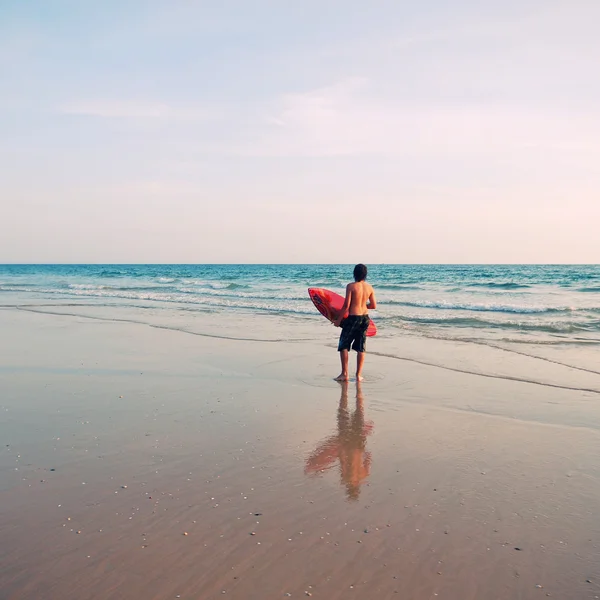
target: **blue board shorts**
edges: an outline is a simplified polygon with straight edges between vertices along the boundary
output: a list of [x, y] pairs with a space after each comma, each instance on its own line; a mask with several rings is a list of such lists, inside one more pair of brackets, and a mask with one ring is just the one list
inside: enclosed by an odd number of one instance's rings
[[366, 333], [370, 323], [370, 319], [368, 315], [350, 315], [341, 323], [342, 329], [338, 346], [338, 351], [353, 349], [358, 352], [366, 352]]

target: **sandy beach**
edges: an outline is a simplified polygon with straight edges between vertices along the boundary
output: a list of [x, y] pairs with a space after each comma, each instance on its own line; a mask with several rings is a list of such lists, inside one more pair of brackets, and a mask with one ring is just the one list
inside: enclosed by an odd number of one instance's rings
[[336, 331], [320, 322], [282, 325], [273, 319], [238, 315], [234, 324], [240, 339], [227, 339], [212, 316], [159, 317], [149, 311], [103, 306], [22, 302], [0, 308], [0, 599], [5, 600], [228, 598], [243, 600], [311, 597], [327, 599], [532, 599], [546, 597], [575, 600], [600, 598], [600, 376], [594, 355], [540, 349], [534, 357], [496, 346], [382, 335], [371, 342], [363, 384], [341, 385], [331, 380], [337, 374]]

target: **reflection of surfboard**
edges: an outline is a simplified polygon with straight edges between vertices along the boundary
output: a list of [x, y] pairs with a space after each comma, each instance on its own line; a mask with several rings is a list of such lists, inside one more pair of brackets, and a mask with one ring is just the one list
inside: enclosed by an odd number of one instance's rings
[[[308, 291], [310, 297], [316, 307], [323, 316], [332, 322], [337, 318], [344, 303], [344, 298], [334, 292], [320, 288], [309, 288]], [[366, 335], [370, 337], [376, 335], [377, 329], [375, 324], [371, 319]]]

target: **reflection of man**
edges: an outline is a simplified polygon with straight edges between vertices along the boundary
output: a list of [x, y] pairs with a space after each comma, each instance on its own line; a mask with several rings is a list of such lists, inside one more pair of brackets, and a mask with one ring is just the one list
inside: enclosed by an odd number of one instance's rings
[[372, 422], [365, 423], [364, 414], [364, 400], [361, 383], [356, 381], [356, 408], [352, 414], [348, 409], [348, 382], [343, 380], [337, 419], [337, 433], [320, 443], [313, 453], [309, 456], [306, 462], [305, 473], [314, 474], [333, 467], [339, 459], [341, 482], [346, 489], [347, 499], [354, 500], [359, 498], [361, 484], [368, 476], [370, 471], [371, 455], [366, 449], [366, 437], [372, 432], [373, 426]]

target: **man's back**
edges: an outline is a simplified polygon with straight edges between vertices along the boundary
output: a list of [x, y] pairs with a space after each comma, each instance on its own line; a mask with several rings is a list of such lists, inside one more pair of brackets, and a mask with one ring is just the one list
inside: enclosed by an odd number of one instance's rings
[[365, 281], [359, 281], [348, 284], [346, 293], [350, 295], [350, 304], [348, 309], [349, 315], [364, 315], [368, 314], [368, 309], [375, 308], [374, 293], [372, 286]]
[[338, 316], [333, 323], [337, 326], [342, 326], [338, 348], [341, 360], [342, 372], [335, 380], [340, 381], [348, 381], [348, 354], [351, 348], [357, 352], [357, 382], [362, 380], [362, 370], [366, 348], [366, 334], [370, 321], [368, 310], [376, 308], [377, 304], [373, 288], [366, 282], [367, 274], [367, 267], [363, 264], [357, 264], [354, 269], [354, 282], [347, 285], [346, 290], [346, 298]]

